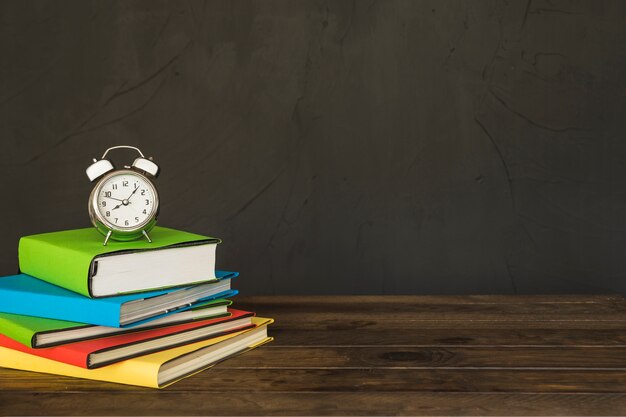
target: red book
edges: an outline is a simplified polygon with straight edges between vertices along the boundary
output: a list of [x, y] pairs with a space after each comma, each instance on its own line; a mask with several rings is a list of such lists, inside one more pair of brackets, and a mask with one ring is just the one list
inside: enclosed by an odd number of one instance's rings
[[248, 328], [254, 327], [251, 319], [255, 313], [232, 309], [228, 309], [232, 316], [197, 321], [130, 333], [89, 340], [80, 341], [52, 347], [34, 349], [24, 345], [4, 335], [0, 335], [0, 346], [84, 368], [93, 369], [134, 357], [220, 336]]

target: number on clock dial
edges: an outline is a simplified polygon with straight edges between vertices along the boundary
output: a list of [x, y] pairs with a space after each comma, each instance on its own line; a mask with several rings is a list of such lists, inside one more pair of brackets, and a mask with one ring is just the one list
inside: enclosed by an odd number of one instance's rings
[[97, 200], [98, 209], [101, 215], [109, 225], [119, 229], [132, 229], [141, 226], [146, 223], [156, 209], [155, 204], [155, 199], [153, 187], [144, 179], [138, 176], [130, 174], [120, 174], [111, 177], [104, 182], [98, 191]]

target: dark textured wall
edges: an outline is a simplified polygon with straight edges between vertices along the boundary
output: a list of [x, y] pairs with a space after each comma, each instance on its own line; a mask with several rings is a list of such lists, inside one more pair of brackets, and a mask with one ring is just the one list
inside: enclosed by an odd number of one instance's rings
[[[456, 293], [620, 292], [626, 290], [626, 1], [206, 1], [79, 1], [4, 1], [0, 3], [0, 188], [1, 196], [0, 273], [15, 273], [17, 240], [22, 235], [90, 225], [85, 204], [91, 187], [83, 169], [110, 144], [135, 144], [154, 157], [164, 170], [158, 182], [162, 199], [161, 224], [220, 237], [219, 266], [243, 272], [238, 287], [245, 293]], [[130, 160], [130, 153], [113, 156], [120, 165]]]

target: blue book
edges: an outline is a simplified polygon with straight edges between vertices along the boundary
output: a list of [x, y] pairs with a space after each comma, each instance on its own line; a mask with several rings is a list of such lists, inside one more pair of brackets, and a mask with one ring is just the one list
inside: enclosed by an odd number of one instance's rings
[[232, 297], [238, 292], [231, 289], [231, 279], [239, 276], [237, 272], [216, 271], [216, 280], [191, 286], [137, 293], [96, 299], [90, 298], [54, 285], [25, 274], [0, 277], [0, 312], [47, 318], [113, 327], [124, 327], [131, 326], [191, 308], [199, 303], [214, 299]]

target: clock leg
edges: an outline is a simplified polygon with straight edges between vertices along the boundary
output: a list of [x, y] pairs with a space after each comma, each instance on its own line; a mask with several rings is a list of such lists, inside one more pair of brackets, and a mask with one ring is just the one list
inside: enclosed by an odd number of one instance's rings
[[112, 233], [112, 232], [110, 229], [107, 234], [103, 243], [103, 246], [106, 246], [110, 237]]
[[142, 230], [142, 232], [145, 237], [148, 241], [148, 242], [152, 243], [152, 241], [145, 230]]

